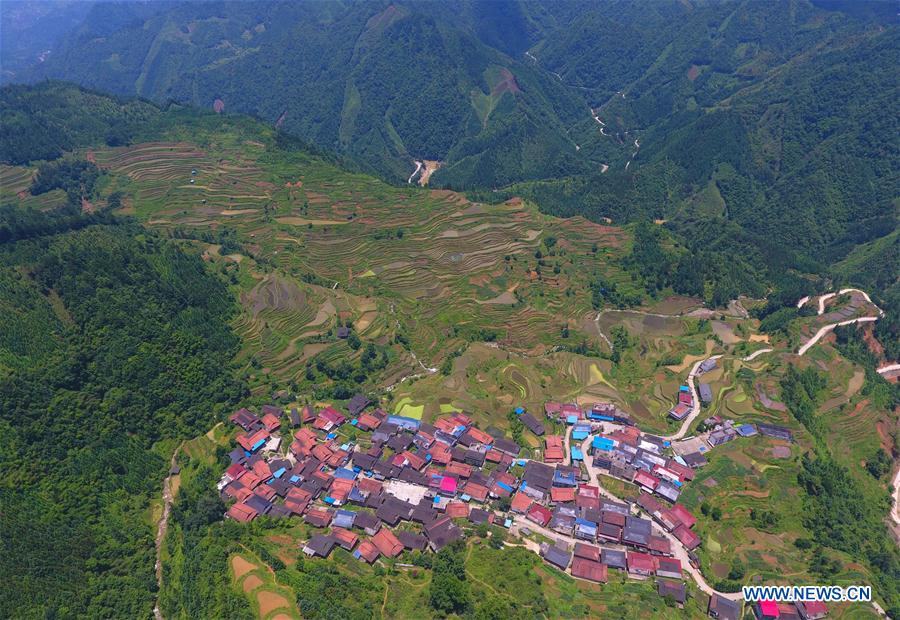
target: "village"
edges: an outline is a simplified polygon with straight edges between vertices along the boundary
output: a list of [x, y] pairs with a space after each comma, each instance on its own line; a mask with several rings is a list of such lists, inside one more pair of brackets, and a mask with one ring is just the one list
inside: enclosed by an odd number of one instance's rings
[[[760, 434], [786, 441], [793, 439], [789, 429], [765, 424], [739, 424], [713, 416], [703, 420], [696, 435], [683, 439], [665, 438], [641, 432], [627, 414], [610, 402], [583, 407], [573, 403], [546, 402], [542, 420], [520, 406], [513, 413], [524, 428], [543, 440], [543, 449], [528, 451], [496, 429], [480, 430], [464, 412], [449, 412], [429, 423], [383, 411], [362, 394], [348, 401], [346, 414], [330, 405], [283, 408], [275, 405], [262, 405], [259, 415], [243, 407], [229, 418], [241, 431], [218, 489], [229, 506], [225, 517], [245, 523], [258, 518], [299, 518], [320, 531], [303, 544], [301, 552], [312, 558], [327, 558], [337, 546], [368, 564], [399, 557], [406, 551], [437, 551], [466, 536], [466, 529], [484, 524], [502, 527], [553, 566], [575, 578], [605, 584], [612, 569], [635, 579], [655, 579], [658, 593], [680, 605], [686, 601], [685, 571], [709, 597], [708, 614], [713, 617], [732, 620], [742, 617], [740, 594], [717, 592], [703, 580], [695, 551], [702, 541], [693, 529], [697, 519], [677, 499], [707, 460], [708, 451], [728, 441]], [[826, 617], [823, 603], [755, 603], [753, 611], [759, 619], [796, 618], [811, 620]], [[669, 416], [681, 420], [699, 408], [692, 385], [682, 387]], [[618, 498], [601, 487], [600, 475], [631, 483], [641, 490], [636, 497]], [[708, 401], [710, 387], [700, 382], [699, 398]], [[698, 374], [715, 367], [713, 359]], [[547, 427], [565, 432], [548, 435]]]

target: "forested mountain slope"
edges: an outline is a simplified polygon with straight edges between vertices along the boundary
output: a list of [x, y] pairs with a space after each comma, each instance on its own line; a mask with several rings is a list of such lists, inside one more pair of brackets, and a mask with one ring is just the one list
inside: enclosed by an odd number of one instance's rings
[[[414, 168], [412, 158], [466, 161], [494, 148], [504, 152], [504, 165], [490, 180], [493, 184], [562, 173], [577, 166], [575, 147], [564, 127], [584, 111], [578, 98], [557, 88], [551, 78], [477, 39], [478, 27], [471, 29], [455, 18], [432, 15], [431, 3], [238, 3], [206, 2], [96, 5], [84, 21], [32, 75], [57, 77], [120, 94], [137, 94], [161, 101], [172, 99], [211, 109], [216, 101], [227, 111], [252, 113], [323, 147], [352, 155], [373, 170], [398, 180], [407, 178]], [[488, 27], [481, 18], [488, 5], [472, 4], [470, 24]]]
[[[414, 160], [440, 160], [443, 164], [432, 182], [459, 188], [495, 188], [519, 181], [573, 176], [584, 179], [601, 170], [632, 174], [664, 150], [634, 143], [635, 138], [685, 134], [701, 112], [714, 110], [746, 88], [760, 87], [762, 97], [791, 98], [805, 95], [777, 77], [795, 66], [825, 62], [828, 54], [891, 25], [889, 14], [880, 2], [864, 12], [842, 2], [625, 2], [600, 3], [539, 0], [424, 2], [411, 0], [395, 2], [242, 3], [238, 2], [99, 3], [32, 68], [16, 72], [12, 79], [60, 78], [105, 91], [253, 114], [330, 151], [340, 152], [394, 182], [405, 181], [415, 169]], [[621, 190], [612, 189], [615, 200], [624, 200]], [[629, 215], [641, 207], [627, 201]], [[605, 123], [602, 131], [591, 110]]]
[[206, 429], [223, 406], [241, 396], [241, 384], [230, 377], [229, 364], [237, 343], [226, 322], [234, 305], [223, 286], [205, 272], [202, 263], [136, 225], [101, 215], [82, 215], [73, 207], [45, 214], [11, 206], [0, 207], [0, 307], [4, 316], [0, 355], [0, 563], [5, 585], [0, 589], [0, 615], [7, 617], [148, 617], [155, 592], [153, 532], [148, 507], [165, 473], [170, 443]]

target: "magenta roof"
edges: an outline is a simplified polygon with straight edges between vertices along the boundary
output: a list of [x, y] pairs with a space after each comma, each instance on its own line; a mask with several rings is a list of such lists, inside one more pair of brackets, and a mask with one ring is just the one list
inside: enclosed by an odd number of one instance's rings
[[777, 618], [780, 614], [777, 603], [774, 601], [760, 601], [759, 606], [760, 610], [764, 615]]
[[441, 481], [440, 486], [440, 491], [444, 492], [455, 493], [457, 490], [458, 482], [455, 478], [448, 476], [444, 476]]

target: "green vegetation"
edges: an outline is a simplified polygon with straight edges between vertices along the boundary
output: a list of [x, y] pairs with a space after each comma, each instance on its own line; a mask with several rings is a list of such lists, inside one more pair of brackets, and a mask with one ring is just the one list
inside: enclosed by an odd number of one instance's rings
[[1, 207], [4, 237], [0, 250], [0, 307], [11, 309], [10, 331], [4, 330], [0, 360], [0, 471], [0, 502], [3, 506], [0, 533], [7, 546], [0, 559], [6, 580], [0, 600], [0, 616], [149, 616], [155, 591], [153, 533], [148, 510], [149, 497], [157, 495], [166, 465], [163, 455], [173, 439], [197, 434], [242, 393], [241, 384], [233, 379], [228, 368], [238, 342], [227, 325], [234, 306], [224, 286], [207, 274], [201, 262], [133, 223], [80, 215], [68, 210], [41, 214], [12, 207]]
[[137, 100], [123, 102], [110, 97], [60, 84], [47, 84], [39, 90], [28, 86], [7, 86], [0, 90], [0, 114], [4, 119], [0, 132], [0, 161], [12, 164], [23, 164], [37, 160], [52, 160], [73, 149], [96, 143], [105, 143], [111, 146], [127, 144], [134, 133], [145, 123], [151, 121], [159, 115], [159, 110], [151, 104]]
[[872, 567], [877, 589], [889, 604], [887, 609], [889, 616], [895, 616], [900, 609], [900, 593], [897, 588], [900, 583], [900, 555], [895, 544], [883, 527], [881, 510], [887, 503], [887, 498], [874, 502], [862, 492], [859, 486], [844, 468], [828, 457], [820, 454], [817, 459], [806, 455], [803, 460], [803, 469], [797, 480], [806, 493], [804, 505], [806, 513], [805, 520], [817, 543], [823, 546], [851, 553], [856, 557], [863, 559]]

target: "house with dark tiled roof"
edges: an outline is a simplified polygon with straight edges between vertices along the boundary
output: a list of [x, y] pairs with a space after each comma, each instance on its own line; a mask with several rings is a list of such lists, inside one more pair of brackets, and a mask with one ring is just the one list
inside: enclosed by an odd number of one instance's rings
[[447, 545], [463, 537], [462, 531], [453, 523], [450, 517], [445, 517], [425, 526], [425, 534], [429, 541], [429, 544], [433, 551], [438, 551]]
[[738, 601], [733, 601], [718, 594], [714, 593], [710, 598], [708, 608], [708, 615], [719, 620], [739, 620], [741, 616], [741, 603]]
[[554, 545], [545, 544], [541, 546], [541, 556], [548, 562], [556, 566], [564, 571], [567, 569], [572, 559], [572, 554], [567, 550], [561, 548]]
[[627, 567], [627, 557], [626, 552], [620, 550], [607, 548], [601, 548], [601, 562], [611, 568], [614, 568], [625, 571]]
[[658, 593], [661, 597], [670, 598], [680, 605], [684, 604], [687, 598], [685, 583], [678, 581], [674, 581], [663, 579], [659, 579], [657, 582]]
[[358, 416], [364, 409], [370, 405], [372, 401], [362, 394], [357, 394], [352, 397], [348, 403], [348, 410], [351, 416]]
[[411, 550], [424, 550], [427, 545], [427, 539], [423, 536], [414, 532], [403, 530], [396, 532], [396, 536], [406, 549]]
[[241, 408], [230, 416], [230, 421], [248, 432], [255, 429], [259, 426], [260, 422], [259, 418], [249, 410], [245, 408]]
[[328, 557], [336, 544], [336, 540], [332, 536], [320, 534], [316, 534], [306, 543], [302, 549], [303, 553], [311, 557], [320, 557], [324, 558]]

